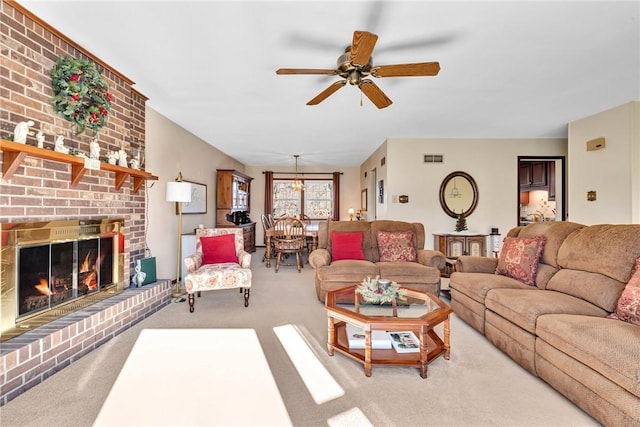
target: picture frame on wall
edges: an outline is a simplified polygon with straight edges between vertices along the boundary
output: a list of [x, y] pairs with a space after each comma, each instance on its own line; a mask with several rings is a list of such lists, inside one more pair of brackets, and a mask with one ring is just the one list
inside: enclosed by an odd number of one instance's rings
[[384, 202], [384, 180], [380, 180], [378, 184], [378, 202], [381, 204], [385, 203]]
[[[186, 180], [182, 180], [191, 184], [191, 202], [184, 202], [182, 206], [182, 214], [203, 214], [207, 213], [207, 188], [206, 184], [203, 184]], [[176, 214], [177, 212], [177, 203], [176, 205]]]
[[367, 209], [367, 194], [368, 190], [366, 188], [361, 191], [361, 205], [360, 209], [364, 211], [368, 210]]

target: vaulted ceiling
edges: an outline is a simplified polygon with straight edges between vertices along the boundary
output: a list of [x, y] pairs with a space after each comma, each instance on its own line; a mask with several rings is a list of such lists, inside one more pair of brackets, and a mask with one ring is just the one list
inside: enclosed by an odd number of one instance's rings
[[[248, 165], [280, 166], [293, 164], [293, 154], [300, 154], [300, 166], [359, 166], [386, 138], [551, 138], [568, 136], [566, 123], [640, 98], [640, 1], [530, 1], [467, 2], [403, 1], [105, 1], [21, 0], [36, 15], [136, 82], [135, 88], [149, 98], [148, 105], [203, 140]], [[373, 52], [374, 65], [438, 61], [442, 69], [437, 77], [401, 77], [373, 79], [394, 103], [385, 109], [377, 109], [355, 86], [347, 85], [315, 107], [304, 105], [340, 77], [311, 75], [279, 76], [274, 71], [279, 68], [335, 68], [337, 59], [350, 44], [354, 30], [367, 30], [380, 36]]]

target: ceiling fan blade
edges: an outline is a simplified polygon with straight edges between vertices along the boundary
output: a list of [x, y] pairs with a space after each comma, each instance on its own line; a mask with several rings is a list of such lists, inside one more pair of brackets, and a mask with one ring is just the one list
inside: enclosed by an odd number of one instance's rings
[[366, 79], [362, 80], [359, 86], [361, 90], [367, 97], [376, 107], [380, 109], [385, 108], [392, 104], [392, 102], [380, 88], [371, 80]]
[[367, 65], [377, 41], [378, 36], [372, 33], [364, 31], [354, 31], [353, 39], [351, 49], [351, 60], [352, 64], [360, 66]]
[[338, 72], [334, 69], [302, 69], [284, 68], [276, 70], [276, 74], [281, 75], [297, 75], [302, 74], [311, 75], [315, 75], [319, 74], [324, 75], [334, 75]]
[[414, 76], [434, 76], [438, 74], [440, 69], [440, 66], [438, 62], [424, 62], [426, 63], [403, 64], [389, 65], [377, 66], [372, 68], [371, 73], [374, 77], [391, 77]]
[[308, 102], [306, 105], [316, 105], [318, 104], [327, 98], [341, 88], [346, 84], [346, 80], [341, 80], [334, 83], [319, 94]]

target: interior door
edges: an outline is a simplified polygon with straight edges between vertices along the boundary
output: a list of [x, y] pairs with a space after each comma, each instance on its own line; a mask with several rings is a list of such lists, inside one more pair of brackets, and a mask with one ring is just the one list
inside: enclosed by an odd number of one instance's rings
[[[518, 193], [516, 199], [519, 225], [526, 225], [533, 222], [545, 220], [565, 221], [568, 216], [566, 194], [566, 158], [562, 156], [518, 156]], [[527, 171], [532, 175], [535, 170], [538, 175], [543, 171], [545, 176], [538, 176], [534, 179], [531, 175], [527, 178], [522, 175]]]

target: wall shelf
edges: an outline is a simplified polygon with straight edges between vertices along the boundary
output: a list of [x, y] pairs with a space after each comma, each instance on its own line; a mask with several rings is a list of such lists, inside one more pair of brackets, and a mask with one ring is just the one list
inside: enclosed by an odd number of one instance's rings
[[[70, 164], [72, 168], [71, 171], [71, 186], [74, 187], [79, 183], [88, 169], [85, 167], [84, 158], [68, 154], [61, 153], [51, 150], [5, 140], [0, 138], [0, 150], [4, 152], [3, 163], [3, 180], [10, 180], [24, 158], [28, 156]], [[110, 171], [115, 173], [115, 186], [116, 190], [120, 190], [129, 177], [133, 177], [133, 192], [137, 193], [139, 189], [146, 180], [156, 180], [159, 178], [148, 172], [119, 166], [103, 162], [100, 162], [100, 170]]]

